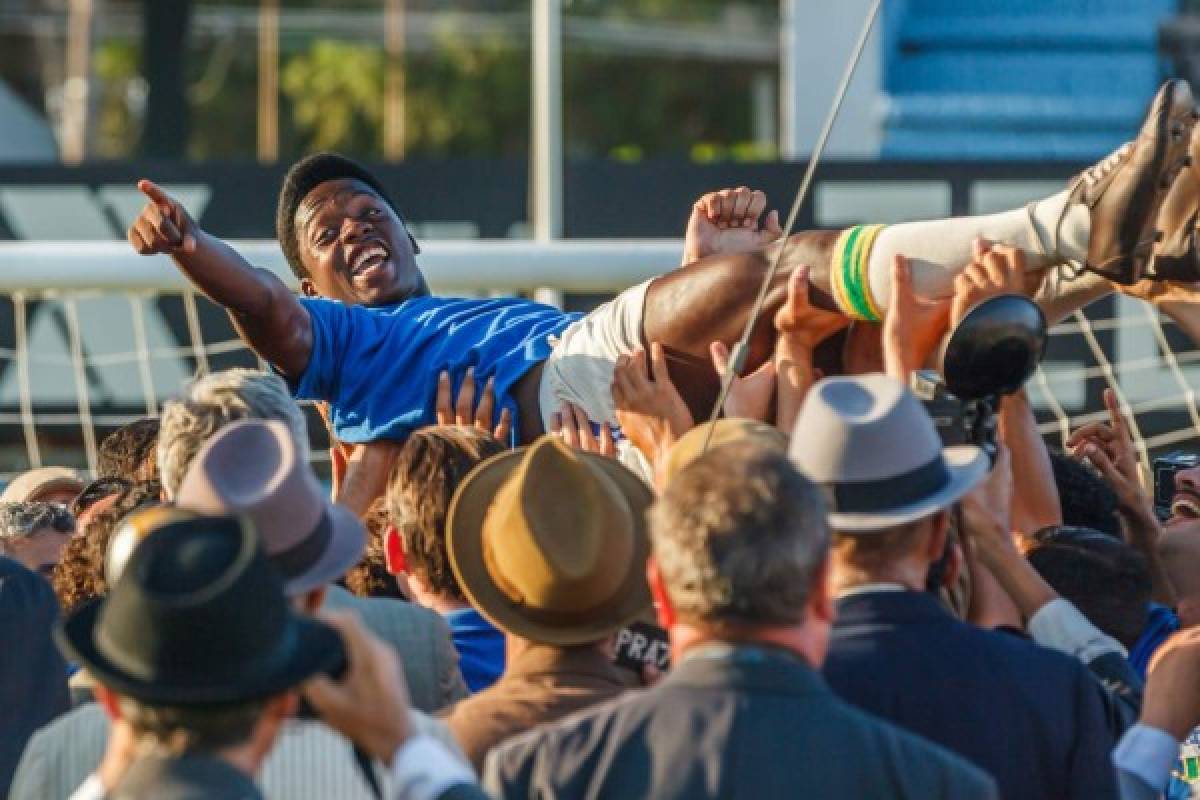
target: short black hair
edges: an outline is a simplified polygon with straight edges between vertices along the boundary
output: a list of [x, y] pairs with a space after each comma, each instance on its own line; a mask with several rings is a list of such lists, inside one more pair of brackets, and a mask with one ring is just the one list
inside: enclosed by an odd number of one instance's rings
[[311, 277], [301, 261], [295, 223], [295, 214], [305, 197], [320, 184], [333, 180], [346, 179], [358, 180], [373, 190], [398, 216], [402, 216], [383, 186], [371, 172], [353, 160], [334, 152], [321, 152], [307, 156], [294, 164], [286, 174], [278, 200], [276, 218], [276, 233], [280, 246], [291, 269], [298, 279]]
[[1105, 480], [1092, 469], [1062, 452], [1051, 450], [1050, 457], [1062, 511], [1064, 525], [1091, 528], [1118, 538], [1122, 537], [1121, 523], [1117, 513], [1118, 499], [1115, 492]]
[[1055, 526], [1039, 531], [1031, 537], [1026, 556], [1033, 567], [1052, 588], [1078, 608], [1093, 625], [1131, 649], [1141, 635], [1147, 620], [1152, 593], [1152, 585], [1148, 563], [1143, 555], [1126, 543], [1103, 532], [1087, 528], [1067, 526]]

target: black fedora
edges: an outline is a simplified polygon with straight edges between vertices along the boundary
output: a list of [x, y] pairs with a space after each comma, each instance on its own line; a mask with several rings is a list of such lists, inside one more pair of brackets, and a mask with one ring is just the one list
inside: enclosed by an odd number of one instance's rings
[[284, 596], [282, 581], [264, 554], [250, 520], [239, 517], [211, 517], [189, 514], [170, 516], [136, 547], [117, 583], [106, 598], [83, 607], [60, 624], [55, 633], [60, 648], [113, 691], [152, 705], [205, 705], [242, 702], [267, 697], [296, 686], [313, 675], [335, 669], [344, 657], [340, 637], [329, 627], [294, 613]]

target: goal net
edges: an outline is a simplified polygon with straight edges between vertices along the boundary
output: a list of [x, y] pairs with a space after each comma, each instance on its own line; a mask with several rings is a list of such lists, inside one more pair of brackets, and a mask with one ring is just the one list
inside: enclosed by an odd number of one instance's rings
[[[0, 277], [0, 481], [31, 467], [51, 464], [95, 468], [97, 443], [110, 431], [142, 416], [152, 416], [196, 374], [238, 366], [255, 367], [259, 362], [237, 337], [222, 310], [183, 287], [173, 268], [134, 256], [122, 243], [94, 243], [86, 270], [74, 264], [81, 254], [62, 253], [51, 243], [23, 243], [35, 257], [26, 269]], [[1200, 443], [1200, 415], [1196, 394], [1200, 384], [1200, 352], [1175, 325], [1150, 306], [1121, 296], [1099, 301], [1053, 328], [1046, 358], [1029, 387], [1043, 435], [1056, 448], [1080, 424], [1105, 418], [1102, 390], [1114, 387], [1130, 421], [1145, 465], [1153, 456]], [[441, 289], [461, 293], [531, 291], [536, 285], [596, 294], [621, 288], [669, 267], [678, 256], [677, 241], [562, 242], [549, 245], [503, 241], [427, 243], [423, 262]], [[315, 466], [324, 475], [328, 472], [327, 435], [314, 409], [308, 411]], [[246, 245], [267, 261], [278, 262], [272, 243]]]

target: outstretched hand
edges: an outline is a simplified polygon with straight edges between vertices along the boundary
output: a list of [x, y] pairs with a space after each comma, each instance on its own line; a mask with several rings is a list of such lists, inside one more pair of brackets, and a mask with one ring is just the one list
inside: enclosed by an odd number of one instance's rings
[[477, 389], [473, 367], [469, 367], [464, 375], [457, 398], [452, 399], [452, 383], [450, 374], [443, 370], [439, 376], [435, 404], [435, 413], [438, 424], [473, 428], [491, 435], [503, 444], [508, 443], [512, 427], [512, 415], [508, 408], [503, 409], [497, 417], [495, 413], [495, 394], [494, 377], [489, 377], [477, 402], [476, 397]]
[[[725, 416], [733, 418], [747, 418], [770, 423], [771, 407], [775, 396], [776, 380], [776, 366], [773, 360], [767, 360], [760, 367], [750, 374], [739, 376], [733, 376], [723, 409]], [[726, 380], [731, 367], [730, 363], [731, 355], [729, 348], [722, 341], [715, 341], [710, 344], [710, 356], [715, 370], [722, 381]]]
[[947, 330], [950, 317], [951, 304], [949, 299], [931, 300], [919, 298], [914, 289], [910, 264], [906, 257], [898, 254], [893, 257], [891, 272], [891, 288], [889, 305], [885, 317], [882, 336], [886, 374], [907, 385], [913, 371], [921, 369], [941, 341]]
[[1109, 416], [1109, 422], [1093, 422], [1084, 425], [1071, 434], [1065, 443], [1075, 458], [1089, 460], [1102, 474], [1116, 492], [1122, 512], [1154, 520], [1153, 504], [1141, 481], [1138, 455], [1127, 423], [1120, 409], [1116, 393], [1108, 387], [1104, 392], [1104, 400]]
[[577, 450], [612, 457], [616, 457], [616, 446], [612, 428], [605, 422], [599, 423], [599, 433], [595, 431], [587, 414], [581, 407], [569, 402], [564, 402], [560, 410], [552, 415], [551, 426], [551, 433], [561, 437], [567, 445]]
[[650, 350], [648, 371], [646, 350], [638, 349], [631, 354], [619, 356], [615, 365], [612, 387], [613, 401], [617, 419], [624, 435], [651, 463], [656, 463], [694, 423], [691, 413], [670, 378], [664, 350], [660, 343], [653, 342]]
[[710, 255], [742, 253], [756, 250], [778, 239], [782, 234], [778, 211], [771, 211], [760, 221], [767, 204], [766, 195], [760, 191], [740, 187], [707, 193], [695, 202], [686, 230], [683, 266]]
[[954, 279], [954, 294], [950, 313], [951, 327], [957, 326], [972, 308], [990, 298], [1005, 294], [1022, 294], [1025, 288], [1026, 264], [1023, 252], [1016, 248], [1006, 245], [993, 244], [978, 238], [973, 245], [973, 261]]
[[195, 252], [198, 228], [181, 204], [170, 196], [160, 187], [151, 181], [143, 179], [138, 182], [137, 187], [149, 200], [129, 229], [126, 237], [137, 253], [144, 255], [160, 253], [173, 254], [189, 254]]

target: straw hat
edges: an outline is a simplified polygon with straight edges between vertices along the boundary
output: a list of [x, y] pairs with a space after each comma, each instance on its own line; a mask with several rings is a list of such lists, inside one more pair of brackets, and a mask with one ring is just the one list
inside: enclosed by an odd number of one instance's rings
[[774, 451], [783, 452], [787, 449], [787, 437], [779, 429], [756, 420], [741, 418], [723, 418], [693, 427], [676, 442], [669, 452], [665, 469], [665, 474], [668, 481], [673, 478], [683, 469], [704, 454], [705, 441], [710, 439], [708, 431], [712, 430], [709, 449], [737, 442], [754, 442]]
[[653, 494], [640, 479], [613, 459], [573, 450], [556, 437], [544, 436], [531, 446], [495, 456], [479, 465], [459, 487], [448, 511], [447, 542], [452, 568], [469, 602], [501, 629], [533, 641], [565, 647], [599, 640], [649, 611], [652, 602], [643, 572], [650, 549], [644, 516]]

